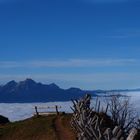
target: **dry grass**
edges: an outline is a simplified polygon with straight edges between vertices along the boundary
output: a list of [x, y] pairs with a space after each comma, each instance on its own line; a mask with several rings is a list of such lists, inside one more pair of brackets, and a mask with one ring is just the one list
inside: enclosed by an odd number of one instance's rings
[[[62, 135], [57, 133], [59, 132], [56, 132], [56, 122], [60, 127], [60, 128], [69, 134], [70, 138], [70, 140], [75, 140], [75, 137], [70, 127], [69, 121], [70, 122], [71, 115], [63, 115], [59, 116], [53, 115], [51, 115], [46, 117], [44, 116], [40, 116], [39, 118], [35, 117], [22, 121], [11, 123], [8, 124], [4, 126], [0, 126], [0, 140], [63, 140], [63, 138], [59, 138], [59, 135]], [[62, 121], [58, 122], [57, 121], [58, 119]]]

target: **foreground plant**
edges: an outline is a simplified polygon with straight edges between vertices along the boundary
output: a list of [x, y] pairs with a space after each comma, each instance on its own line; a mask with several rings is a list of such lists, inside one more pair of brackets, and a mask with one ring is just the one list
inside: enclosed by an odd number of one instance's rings
[[[137, 135], [137, 131], [135, 128], [131, 129], [131, 130], [127, 136], [126, 132], [118, 125], [119, 126], [113, 126], [116, 123], [112, 122], [115, 120], [111, 120], [111, 118], [107, 115], [108, 105], [107, 106], [104, 112], [101, 113], [100, 110], [100, 102], [97, 102], [96, 100], [96, 104], [94, 108], [90, 108], [91, 95], [86, 95], [86, 96], [79, 100], [73, 100], [73, 107], [72, 109], [74, 113], [73, 112], [73, 116], [71, 120], [71, 125], [75, 131], [77, 135], [78, 140], [134, 140], [136, 133]], [[112, 126], [107, 127], [107, 124], [103, 123], [107, 121], [112, 123]]]

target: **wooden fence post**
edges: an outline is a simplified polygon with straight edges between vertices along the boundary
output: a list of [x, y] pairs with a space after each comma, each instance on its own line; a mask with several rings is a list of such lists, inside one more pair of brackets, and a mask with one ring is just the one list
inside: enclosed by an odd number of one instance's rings
[[57, 115], [59, 115], [58, 106], [57, 105], [55, 106]]
[[37, 109], [37, 106], [35, 106], [35, 108], [36, 116], [39, 117], [39, 113]]

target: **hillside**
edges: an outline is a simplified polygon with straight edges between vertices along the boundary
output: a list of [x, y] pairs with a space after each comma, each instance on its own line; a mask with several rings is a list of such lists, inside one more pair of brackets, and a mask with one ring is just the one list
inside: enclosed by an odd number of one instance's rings
[[70, 126], [70, 120], [71, 116], [70, 114], [68, 115], [63, 115], [59, 116], [53, 115], [45, 117], [46, 116], [40, 116], [39, 118], [35, 117], [22, 121], [11, 123], [8, 124], [4, 126], [0, 126], [0, 140], [67, 140], [76, 140], [75, 137], [75, 136]]

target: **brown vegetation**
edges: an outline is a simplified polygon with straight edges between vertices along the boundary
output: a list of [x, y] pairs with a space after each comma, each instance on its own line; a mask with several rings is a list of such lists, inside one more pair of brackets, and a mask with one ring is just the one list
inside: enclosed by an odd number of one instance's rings
[[69, 124], [71, 117], [70, 113], [69, 115], [62, 115], [58, 116], [54, 115], [46, 116], [35, 117], [22, 121], [11, 123], [8, 124], [4, 126], [0, 126], [0, 140], [67, 140], [75, 140], [75, 138], [74, 134], [71, 129]]
[[[90, 95], [86, 95], [86, 96], [82, 98], [79, 100], [73, 100], [73, 107], [72, 109], [74, 113], [71, 121], [71, 124], [76, 133], [79, 140], [135, 140], [135, 138], [138, 133], [138, 131], [133, 124], [135, 117], [131, 116], [130, 117], [131, 113], [128, 106], [129, 102], [124, 100], [120, 102], [120, 99], [116, 97], [116, 98], [113, 97], [111, 101], [111, 104], [107, 104], [107, 107], [104, 112], [104, 109], [100, 109], [100, 101], [99, 103], [97, 102], [95, 106], [96, 107], [91, 108], [90, 105], [91, 97]], [[110, 118], [109, 115], [107, 113], [108, 107], [111, 108]], [[127, 133], [128, 128], [129, 128], [132, 130]]]

